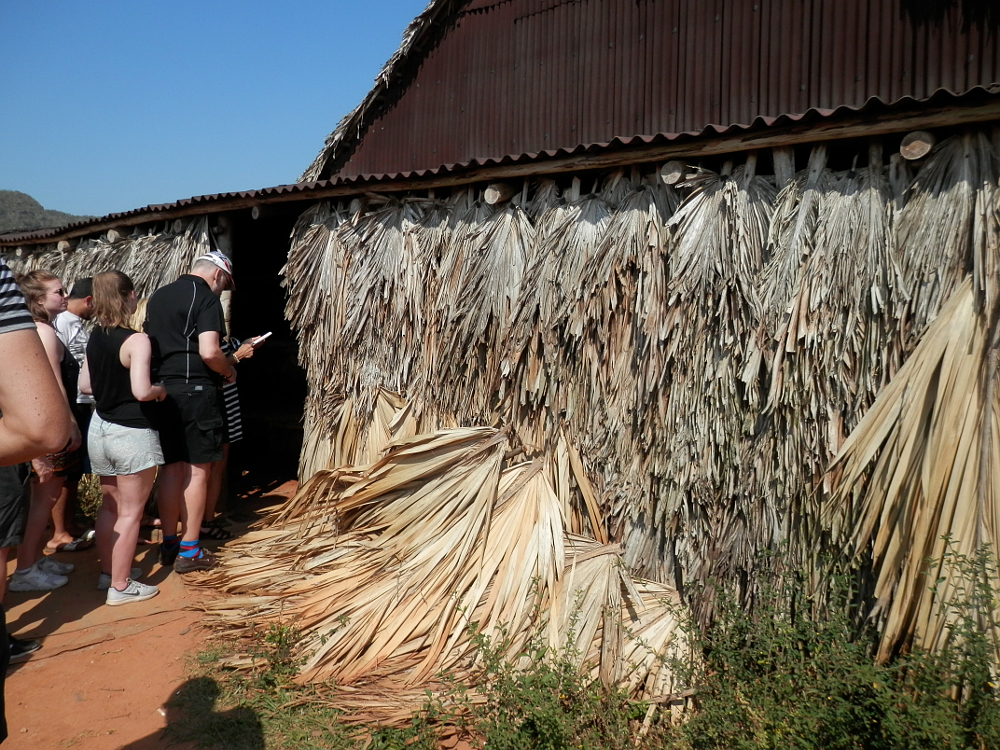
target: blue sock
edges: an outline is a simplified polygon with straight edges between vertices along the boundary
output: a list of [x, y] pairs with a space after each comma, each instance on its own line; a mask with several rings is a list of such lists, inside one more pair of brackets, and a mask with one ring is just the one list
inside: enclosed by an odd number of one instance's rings
[[168, 536], [164, 535], [162, 538], [162, 545], [164, 548], [172, 550], [177, 548], [178, 544], [178, 535]]
[[180, 549], [179, 556], [186, 558], [196, 558], [200, 556], [199, 540], [192, 541], [180, 541]]

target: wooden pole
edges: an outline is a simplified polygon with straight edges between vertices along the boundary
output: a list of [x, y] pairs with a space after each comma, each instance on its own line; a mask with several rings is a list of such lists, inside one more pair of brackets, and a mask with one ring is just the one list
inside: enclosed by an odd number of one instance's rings
[[795, 169], [794, 150], [790, 147], [777, 147], [772, 150], [773, 169], [777, 188], [780, 190], [790, 183], [794, 179]]

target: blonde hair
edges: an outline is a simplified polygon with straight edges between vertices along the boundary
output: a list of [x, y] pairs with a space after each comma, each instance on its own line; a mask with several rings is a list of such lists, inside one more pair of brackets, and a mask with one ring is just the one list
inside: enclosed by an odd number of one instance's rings
[[59, 277], [46, 270], [38, 269], [16, 277], [17, 282], [25, 299], [30, 313], [35, 321], [44, 322], [52, 322], [42, 303], [48, 291], [46, 287], [47, 283], [53, 280], [59, 281]]
[[137, 305], [136, 310], [131, 317], [131, 321], [129, 327], [137, 331], [142, 331], [144, 327], [148, 297], [144, 297], [136, 301]]
[[134, 285], [131, 279], [118, 269], [98, 274], [93, 277], [93, 287], [94, 317], [96, 323], [100, 328], [109, 329], [118, 327], [132, 328], [131, 321], [132, 315], [128, 307], [128, 297], [130, 292], [134, 291]]

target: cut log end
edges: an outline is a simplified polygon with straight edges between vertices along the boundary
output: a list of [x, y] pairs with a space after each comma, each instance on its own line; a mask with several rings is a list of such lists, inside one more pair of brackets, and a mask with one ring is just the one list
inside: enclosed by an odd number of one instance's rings
[[665, 163], [659, 170], [661, 180], [668, 185], [675, 185], [684, 179], [685, 167], [682, 161], [672, 160]]
[[515, 187], [508, 183], [492, 183], [484, 190], [484, 200], [489, 205], [495, 205], [509, 200], [517, 191]]
[[907, 160], [914, 160], [921, 159], [929, 153], [935, 144], [936, 140], [933, 134], [927, 131], [912, 131], [904, 137], [900, 146], [900, 154]]

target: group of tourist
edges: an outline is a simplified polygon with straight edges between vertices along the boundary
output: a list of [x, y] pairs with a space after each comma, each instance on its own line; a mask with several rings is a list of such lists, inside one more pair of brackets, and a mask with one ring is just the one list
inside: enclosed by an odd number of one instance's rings
[[[144, 332], [134, 322], [138, 302], [133, 284], [125, 273], [114, 270], [76, 281], [70, 293], [56, 274], [35, 270], [16, 279], [58, 390], [59, 399], [71, 414], [69, 438], [59, 450], [31, 457], [30, 474], [22, 464], [0, 468], [0, 561], [5, 562], [9, 547], [17, 545], [17, 565], [10, 582], [11, 591], [51, 590], [65, 585], [75, 566], [50, 556], [55, 552], [80, 550], [96, 542], [101, 565], [98, 588], [107, 591], [106, 601], [111, 607], [146, 600], [158, 594], [157, 587], [138, 580], [143, 574], [133, 563], [143, 513], [157, 481], [156, 499], [163, 536], [158, 561], [180, 573], [211, 569], [216, 564], [212, 554], [200, 546], [201, 535], [225, 539], [229, 534], [204, 517], [210, 489], [217, 495], [230, 434], [238, 427], [238, 416], [227, 422], [221, 387], [235, 383], [237, 361], [253, 356], [254, 341], [224, 353], [225, 324], [220, 294], [233, 285], [231, 260], [216, 250], [195, 259], [190, 273], [156, 291], [146, 305]], [[71, 510], [77, 482], [85, 471], [99, 477], [103, 501], [93, 531], [76, 534]], [[38, 647], [37, 642], [11, 639], [10, 652], [16, 659]]]
[[[52, 553], [81, 550], [96, 542], [101, 565], [98, 588], [107, 591], [106, 604], [114, 606], [147, 600], [159, 594], [157, 587], [137, 580], [144, 574], [133, 564], [143, 512], [157, 482], [156, 501], [163, 535], [158, 562], [180, 573], [212, 569], [217, 561], [200, 544], [201, 535], [222, 540], [230, 535], [212, 520], [229, 441], [239, 434], [238, 406], [233, 389], [238, 361], [251, 357], [262, 336], [242, 345], [226, 338], [221, 292], [234, 286], [231, 260], [216, 250], [196, 258], [191, 271], [156, 291], [146, 305], [144, 332], [135, 323], [138, 301], [132, 280], [117, 269], [76, 281], [69, 293], [59, 277], [38, 269], [15, 279], [0, 261], [0, 563], [6, 565], [9, 548], [17, 546], [17, 565], [10, 582], [11, 591], [48, 591], [65, 585], [75, 565], [54, 559]], [[77, 482], [86, 471], [99, 477], [103, 500], [92, 532], [75, 528], [72, 508]], [[0, 681], [9, 661], [32, 653], [40, 644], [7, 636], [5, 624], [0, 634]], [[0, 601], [6, 586], [6, 576], [0, 576]], [[0, 742], [6, 737], [6, 724], [0, 725]], [[208, 518], [205, 508], [212, 493]]]

